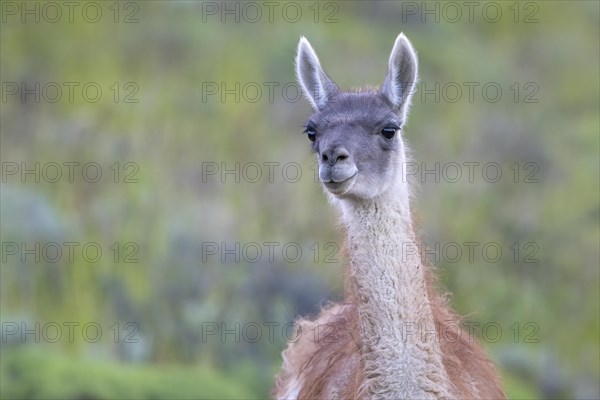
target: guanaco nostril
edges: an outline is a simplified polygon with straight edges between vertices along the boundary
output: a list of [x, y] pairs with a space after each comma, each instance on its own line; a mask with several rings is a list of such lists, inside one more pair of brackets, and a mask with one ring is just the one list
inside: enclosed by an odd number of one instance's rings
[[339, 147], [332, 150], [324, 152], [321, 156], [322, 161], [332, 166], [336, 164], [337, 162], [345, 160], [349, 158], [349, 154], [347, 150], [343, 148]]
[[344, 160], [348, 159], [350, 155], [347, 149], [343, 147], [339, 147], [334, 151], [334, 155], [335, 163], [344, 161]]

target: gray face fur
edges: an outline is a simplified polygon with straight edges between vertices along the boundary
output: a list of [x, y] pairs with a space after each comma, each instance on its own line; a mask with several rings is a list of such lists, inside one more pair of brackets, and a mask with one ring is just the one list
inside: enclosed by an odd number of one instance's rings
[[352, 199], [366, 199], [379, 196], [398, 186], [405, 155], [401, 132], [417, 76], [417, 60], [414, 50], [404, 35], [400, 34], [397, 38], [389, 60], [387, 76], [380, 90], [373, 89], [355, 92], [341, 92], [324, 72], [314, 51], [305, 37], [300, 40], [296, 62], [297, 77], [305, 95], [315, 110], [306, 123], [306, 130], [319, 163], [319, 176], [325, 188], [337, 198]]

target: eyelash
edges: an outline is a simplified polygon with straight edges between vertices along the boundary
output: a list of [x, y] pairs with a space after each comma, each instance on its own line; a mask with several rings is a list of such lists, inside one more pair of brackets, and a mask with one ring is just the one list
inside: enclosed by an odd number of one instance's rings
[[308, 138], [311, 142], [315, 142], [316, 138], [316, 131], [312, 126], [308, 125], [306, 127], [305, 125], [304, 133], [307, 134]]
[[396, 124], [389, 124], [384, 127], [380, 132], [381, 135], [385, 138], [389, 140], [393, 139], [396, 134], [400, 129]]

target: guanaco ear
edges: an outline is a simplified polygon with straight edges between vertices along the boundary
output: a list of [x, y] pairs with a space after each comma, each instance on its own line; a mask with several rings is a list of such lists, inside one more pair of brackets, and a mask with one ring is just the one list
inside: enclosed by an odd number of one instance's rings
[[296, 61], [296, 73], [297, 79], [302, 88], [304, 94], [316, 111], [320, 110], [331, 98], [337, 91], [337, 87], [328, 77], [323, 70], [316, 54], [309, 42], [305, 37], [301, 37], [298, 46]]
[[396, 40], [390, 55], [387, 73], [385, 80], [381, 88], [381, 91], [393, 105], [401, 116], [405, 118], [409, 107], [411, 98], [416, 86], [416, 82], [418, 78], [418, 62], [416, 54], [411, 44], [404, 34], [400, 33]]

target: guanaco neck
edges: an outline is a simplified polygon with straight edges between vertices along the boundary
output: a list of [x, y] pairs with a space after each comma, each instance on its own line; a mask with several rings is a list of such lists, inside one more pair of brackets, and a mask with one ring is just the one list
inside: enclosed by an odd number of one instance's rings
[[346, 231], [349, 262], [347, 269], [346, 289], [347, 295], [357, 306], [360, 339], [365, 381], [361, 389], [362, 395], [367, 398], [437, 398], [450, 397], [449, 390], [446, 385], [448, 378], [442, 363], [442, 358], [431, 307], [428, 297], [425, 277], [411, 219], [407, 187], [403, 187], [393, 196], [380, 196], [374, 199], [354, 201], [342, 200], [342, 220]]

